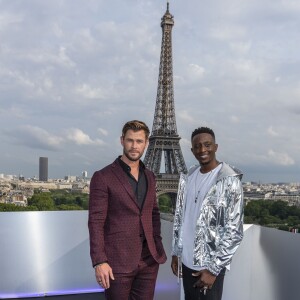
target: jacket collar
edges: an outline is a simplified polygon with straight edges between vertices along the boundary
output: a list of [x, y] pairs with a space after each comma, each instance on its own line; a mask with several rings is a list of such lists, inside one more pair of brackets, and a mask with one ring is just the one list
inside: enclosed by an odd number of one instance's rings
[[[222, 166], [217, 176], [217, 181], [220, 180], [225, 177], [232, 176], [237, 176], [241, 180], [243, 175], [241, 171], [235, 167], [230, 165], [225, 162], [221, 162], [222, 164]], [[188, 176], [192, 174], [199, 166], [200, 165], [195, 165], [191, 167], [188, 172]]]
[[[117, 159], [112, 163], [112, 170], [115, 175], [119, 180], [124, 187], [126, 191], [139, 209], [140, 209], [136, 200], [135, 197], [132, 187], [129, 182], [128, 179], [127, 174], [126, 176], [125, 171], [122, 167], [119, 161], [119, 158], [115, 158]], [[145, 169], [145, 175], [147, 179], [148, 185], [150, 181], [150, 178], [146, 168]], [[149, 190], [148, 188], [146, 195], [145, 202], [143, 203], [146, 203], [149, 192]], [[143, 207], [145, 206], [144, 204]]]

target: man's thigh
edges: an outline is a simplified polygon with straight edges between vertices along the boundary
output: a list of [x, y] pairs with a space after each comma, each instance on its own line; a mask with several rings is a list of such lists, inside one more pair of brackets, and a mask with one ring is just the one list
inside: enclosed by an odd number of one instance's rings
[[105, 290], [105, 296], [107, 300], [149, 300], [153, 299], [155, 287], [159, 266], [159, 265], [152, 257], [145, 260], [141, 261], [136, 270], [130, 273], [114, 273], [115, 280], [110, 280], [110, 288]]
[[223, 285], [225, 273], [225, 270], [222, 270], [220, 274], [218, 275], [212, 288], [212, 289], [206, 291], [206, 295], [202, 292], [200, 288], [197, 288], [193, 287], [194, 283], [197, 281], [197, 277], [192, 276], [192, 272], [193, 273], [197, 272], [191, 269], [190, 269], [183, 265], [182, 271], [183, 273], [183, 283], [185, 295], [185, 300], [221, 300], [222, 296], [223, 289]]
[[152, 300], [154, 296], [155, 287], [159, 266], [159, 264], [153, 260], [152, 264], [147, 264], [143, 263], [139, 265], [138, 271], [133, 281], [129, 299], [132, 300]]
[[105, 290], [105, 298], [108, 300], [128, 300], [129, 298], [130, 293], [133, 280], [134, 280], [135, 272], [131, 272], [133, 273], [114, 273], [114, 276], [115, 280], [110, 280], [110, 288], [109, 288]]

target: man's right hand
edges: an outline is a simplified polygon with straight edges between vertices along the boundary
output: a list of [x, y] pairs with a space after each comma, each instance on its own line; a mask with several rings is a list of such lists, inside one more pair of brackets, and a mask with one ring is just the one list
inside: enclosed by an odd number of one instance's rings
[[101, 286], [105, 289], [108, 289], [110, 286], [110, 279], [114, 280], [114, 278], [112, 270], [108, 263], [104, 263], [97, 265], [95, 268], [95, 273], [96, 279], [100, 286]]
[[177, 256], [172, 256], [171, 268], [174, 275], [178, 277], [179, 275], [180, 277], [183, 275], [179, 274], [178, 273], [178, 267], [179, 261]]

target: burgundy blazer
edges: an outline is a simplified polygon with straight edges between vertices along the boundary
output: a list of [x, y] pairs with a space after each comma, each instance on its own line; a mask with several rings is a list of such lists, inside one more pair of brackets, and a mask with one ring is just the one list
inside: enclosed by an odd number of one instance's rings
[[128, 177], [116, 159], [114, 162], [101, 170], [95, 172], [91, 180], [90, 187], [89, 212], [89, 218], [88, 222], [90, 238], [90, 253], [93, 266], [99, 263], [107, 261], [112, 268], [113, 272], [120, 273], [128, 273], [134, 270], [137, 266], [141, 257], [142, 245], [141, 230], [143, 230], [150, 251], [154, 259], [160, 264], [166, 262], [166, 255], [162, 244], [160, 216], [159, 210], [157, 204], [155, 186], [156, 188], [155, 178], [154, 174], [146, 168], [145, 173], [148, 184], [148, 189], [142, 210], [140, 209], [136, 200], [132, 187], [129, 182]]

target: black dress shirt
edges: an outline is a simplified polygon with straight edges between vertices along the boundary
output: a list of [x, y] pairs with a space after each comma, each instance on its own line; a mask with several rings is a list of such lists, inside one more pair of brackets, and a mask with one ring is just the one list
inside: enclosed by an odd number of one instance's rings
[[119, 155], [118, 160], [122, 168], [127, 175], [130, 183], [132, 187], [137, 202], [141, 210], [142, 208], [146, 197], [147, 189], [147, 179], [144, 172], [145, 166], [141, 160], [139, 163], [139, 176], [137, 181], [131, 173], [131, 167], [127, 165], [124, 161], [121, 160], [121, 155], [120, 157]]

